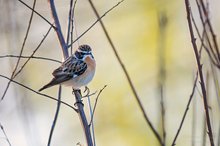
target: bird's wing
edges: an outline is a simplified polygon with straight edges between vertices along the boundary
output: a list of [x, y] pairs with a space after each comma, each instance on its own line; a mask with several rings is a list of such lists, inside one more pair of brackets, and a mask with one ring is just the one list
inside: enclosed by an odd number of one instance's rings
[[64, 78], [64, 76], [66, 80], [79, 76], [84, 73], [87, 68], [87, 64], [84, 61], [76, 59], [76, 58], [72, 56], [68, 58], [67, 59], [64, 63], [63, 61], [63, 63], [59, 68], [55, 69], [53, 73], [52, 73], [55, 78], [60, 78], [60, 77]]

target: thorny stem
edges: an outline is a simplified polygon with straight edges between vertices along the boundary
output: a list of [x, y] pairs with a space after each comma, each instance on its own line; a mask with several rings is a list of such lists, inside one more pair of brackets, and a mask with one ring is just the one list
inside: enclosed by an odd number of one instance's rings
[[202, 91], [203, 97], [204, 108], [205, 110], [206, 115], [206, 119], [208, 131], [209, 138], [211, 146], [214, 146], [213, 134], [212, 131], [210, 119], [208, 108], [207, 97], [205, 85], [203, 77], [202, 66], [200, 62], [200, 59], [197, 47], [195, 40], [196, 42], [196, 40], [194, 36], [193, 29], [191, 21], [190, 12], [190, 8], [189, 1], [187, 0], [185, 0], [185, 3], [187, 15], [188, 25], [190, 33], [191, 40], [193, 47], [198, 68], [198, 70], [200, 78], [200, 83]]

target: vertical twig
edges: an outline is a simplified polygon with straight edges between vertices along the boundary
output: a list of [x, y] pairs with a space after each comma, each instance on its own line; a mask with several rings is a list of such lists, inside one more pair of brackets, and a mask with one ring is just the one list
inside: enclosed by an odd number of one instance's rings
[[[92, 135], [93, 142], [94, 146], [96, 146], [95, 135], [94, 122], [92, 121], [91, 125], [89, 123], [89, 126], [91, 126]], [[87, 97], [88, 101], [89, 109], [90, 113], [90, 117], [93, 117], [93, 113], [94, 115], [93, 110], [91, 104], [90, 96], [88, 94], [88, 99]]]
[[61, 104], [61, 95], [62, 89], [61, 85], [59, 85], [58, 96], [57, 106], [54, 118], [51, 128], [50, 132], [47, 146], [50, 146], [51, 145], [52, 135], [53, 137], [53, 132], [55, 128], [59, 113]]
[[159, 15], [159, 20], [158, 18], [159, 24], [159, 38], [158, 45], [159, 43], [158, 50], [158, 69], [159, 67], [158, 76], [158, 91], [160, 100], [161, 114], [162, 130], [163, 142], [163, 146], [167, 145], [166, 144], [166, 137], [165, 120], [165, 104], [164, 106], [165, 98], [165, 92], [164, 94], [165, 88], [166, 71], [165, 66], [166, 66], [165, 59], [165, 34], [168, 21], [167, 18], [166, 14], [164, 12], [160, 12]]
[[99, 19], [100, 19], [99, 21], [106, 37], [109, 42], [116, 57], [125, 75], [130, 87], [131, 87], [131, 89], [136, 99], [141, 110], [145, 120], [146, 120], [147, 123], [150, 127], [160, 144], [162, 145], [162, 143], [163, 143], [161, 138], [159, 134], [154, 127], [151, 122], [146, 113], [139, 97], [136, 90], [130, 77], [127, 71], [125, 66], [119, 56], [115, 46], [112, 41], [108, 33], [106, 28], [105, 27], [103, 22], [100, 18], [101, 18], [94, 5], [92, 1], [90, 0], [88, 0], [98, 20]]
[[122, 0], [120, 1], [108, 10], [102, 15], [99, 17], [98, 18], [94, 23], [92, 23], [90, 27], [89, 27], [81, 34], [73, 41], [72, 42], [69, 46], [68, 44], [68, 49], [70, 47], [83, 36], [92, 28], [99, 22], [100, 22], [103, 17], [105, 16], [115, 8], [121, 4], [124, 0]]
[[219, 60], [220, 62], [220, 56], [218, 44], [216, 38], [216, 34], [215, 34], [211, 24], [210, 20], [208, 16], [208, 13], [205, 7], [205, 5], [203, 1], [204, 0], [200, 0], [200, 1], [202, 7], [203, 13], [205, 15], [206, 19], [210, 32], [211, 33], [214, 45], [214, 47], [216, 51], [218, 57], [218, 61], [220, 64]]
[[73, 0], [70, 0], [69, 14], [68, 19], [68, 25], [67, 34], [66, 43], [68, 46], [70, 37], [70, 32], [71, 26], [73, 25], [72, 22], [71, 18], [72, 20], [72, 15], [73, 11], [72, 10], [73, 4]]
[[[75, 20], [75, 11], [77, 0], [75, 0], [72, 11], [71, 24], [71, 45], [72, 43], [73, 41], [73, 36], [74, 28], [75, 26], [76, 37], [78, 37], [77, 32], [77, 30], [74, 22], [75, 22], [74, 18]], [[70, 51], [72, 55], [73, 53], [73, 46], [72, 44], [71, 46], [71, 51]], [[79, 40], [78, 42], [78, 47], [79, 45]]]
[[214, 146], [214, 143], [212, 131], [210, 119], [208, 106], [207, 99], [207, 97], [205, 85], [204, 81], [203, 76], [202, 66], [200, 62], [200, 59], [197, 47], [195, 40], [196, 42], [196, 40], [194, 36], [193, 28], [192, 26], [190, 14], [190, 8], [189, 1], [187, 0], [185, 0], [185, 3], [187, 15], [188, 25], [190, 33], [191, 40], [193, 47], [198, 68], [198, 70], [200, 78], [200, 83], [203, 96], [203, 99], [204, 107], [206, 115], [206, 119], [208, 131], [209, 138], [211, 146]]
[[84, 106], [82, 102], [82, 97], [80, 91], [81, 90], [73, 90], [73, 92], [75, 96], [76, 103], [74, 104], [77, 106], [78, 110], [78, 114], [80, 118], [81, 122], [83, 128], [87, 143], [88, 146], [93, 146], [92, 137], [91, 138], [90, 128], [87, 121], [86, 116], [84, 112]]

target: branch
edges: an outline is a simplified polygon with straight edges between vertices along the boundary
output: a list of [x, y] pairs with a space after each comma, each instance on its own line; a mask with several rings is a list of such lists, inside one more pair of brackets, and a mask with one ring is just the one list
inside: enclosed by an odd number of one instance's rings
[[35, 10], [28, 5], [24, 2], [21, 0], [17, 0], [20, 2], [24, 5], [35, 13], [39, 16], [44, 20], [51, 26], [55, 29], [56, 29], [54, 25], [50, 22], [43, 16]]
[[110, 12], [124, 1], [125, 0], [122, 0], [119, 2], [107, 11], [100, 17], [101, 16], [98, 16], [96, 21], [86, 30], [80, 35], [72, 42], [70, 43], [72, 44], [68, 45], [68, 49], [70, 47], [83, 36], [92, 28], [93, 28], [94, 25], [99, 22], [101, 23], [101, 19], [105, 16]]
[[20, 58], [18, 57], [23, 58], [30, 58], [34, 59], [43, 60], [50, 61], [58, 63], [63, 63], [61, 61], [50, 58], [35, 56], [31, 55], [33, 56], [25, 56], [11, 55], [3, 55], [1, 56], [0, 57], [1, 58]]
[[92, 138], [91, 135], [89, 126], [87, 121], [86, 116], [84, 112], [84, 106], [81, 99], [82, 99], [82, 97], [80, 91], [81, 90], [73, 90], [73, 92], [75, 96], [76, 103], [74, 104], [76, 105], [78, 110], [78, 114], [80, 118], [81, 122], [83, 128], [87, 143], [88, 146], [93, 146]]
[[[59, 101], [57, 99], [53, 97], [46, 94], [41, 93], [27, 86], [26, 86], [23, 84], [13, 80], [14, 79], [11, 79], [5, 76], [0, 74], [0, 77], [7, 79], [14, 83], [23, 87], [37, 94], [45, 97], [51, 99], [55, 101]], [[65, 102], [61, 101], [60, 100], [61, 103], [69, 107], [75, 111], [76, 112], [78, 112], [78, 110], [69, 104]]]
[[217, 55], [219, 60], [217, 61], [220, 61], [220, 56], [218, 44], [216, 38], [216, 34], [215, 34], [213, 29], [209, 18], [208, 17], [208, 12], [206, 10], [203, 0], [200, 0], [200, 1], [204, 15], [205, 15], [208, 26], [211, 33], [214, 45]]
[[166, 144], [166, 129], [165, 124], [166, 120], [165, 101], [165, 88], [166, 70], [166, 62], [165, 57], [166, 51], [164, 45], [165, 47], [166, 32], [168, 20], [167, 16], [164, 12], [160, 12], [159, 14], [159, 18], [158, 20], [159, 24], [159, 28], [158, 51], [158, 69], [159, 67], [158, 76], [158, 91], [160, 100], [161, 114], [161, 121], [163, 141], [163, 146], [167, 145]]
[[191, 94], [190, 93], [190, 97], [187, 104], [185, 111], [183, 116], [179, 127], [176, 134], [174, 139], [172, 143], [172, 146], [175, 146], [176, 145], [176, 141], [178, 136], [180, 132], [182, 127], [185, 120], [185, 118], [189, 109], [190, 103], [191, 105], [192, 98], [193, 98], [196, 87], [196, 85], [198, 78], [198, 71], [196, 74], [196, 79], [195, 77], [194, 83]]
[[16, 72], [15, 77], [19, 74], [30, 60], [33, 55], [34, 57], [34, 55], [38, 50], [48, 35], [52, 28], [52, 27], [51, 25], [46, 34], [40, 42], [36, 48], [32, 53], [30, 56], [21, 67], [19, 71], [17, 71], [17, 74]]
[[198, 68], [199, 75], [200, 77], [200, 81], [201, 81], [200, 83], [202, 91], [203, 96], [204, 110], [205, 108], [206, 118], [207, 126], [209, 138], [211, 146], [214, 146], [214, 143], [212, 131], [210, 119], [208, 108], [207, 97], [205, 85], [203, 77], [202, 66], [199, 59], [199, 55], [196, 43], [195, 41], [197, 40], [194, 38], [194, 35], [191, 21], [190, 14], [190, 8], [189, 1], [187, 0], [185, 0], [185, 3], [187, 15], [188, 25], [190, 33], [191, 40], [193, 47], [193, 48], [195, 55]]
[[[88, 0], [93, 10], [96, 15], [97, 19], [98, 18], [97, 22], [99, 21], [104, 32], [111, 46], [118, 61], [126, 77], [128, 82], [135, 97], [141, 110], [144, 117], [147, 123], [150, 127], [157, 139], [162, 146], [163, 142], [159, 134], [153, 126], [147, 115], [141, 102], [136, 90], [130, 77], [126, 69], [126, 68], [123, 63], [119, 56], [115, 47], [104, 25], [104, 24], [101, 19], [103, 16], [103, 15], [100, 17], [92, 1], [90, 0]], [[115, 7], [120, 4], [120, 3], [124, 1], [123, 0], [121, 1], [116, 5], [115, 6]]]
[[[23, 52], [25, 44], [26, 44], [26, 41], [29, 34], [30, 29], [32, 22], [34, 11], [33, 11], [35, 7], [36, 3], [36, 0], [34, 0], [33, 4], [32, 8], [33, 6], [32, 10], [28, 25], [25, 35], [22, 45], [19, 55], [20, 56], [21, 56]], [[18, 67], [20, 61], [20, 57], [19, 57], [17, 61], [14, 69], [12, 73], [10, 78], [12, 79], [15, 78], [16, 74], [15, 73]], [[10, 80], [7, 84], [6, 89], [5, 89], [3, 94], [1, 98], [1, 100], [3, 100], [5, 96], [10, 85]]]
[[62, 48], [64, 59], [67, 59], [69, 57], [67, 45], [66, 45], [62, 32], [59, 20], [57, 14], [54, 2], [54, 0], [48, 0], [49, 2], [52, 14], [56, 28], [55, 30], [57, 34], [60, 44]]
[[[18, 73], [15, 73], [15, 69], [13, 72], [11, 77], [9, 78], [12, 79], [14, 79], [22, 70], [29, 61], [31, 58], [36, 52], [40, 47], [48, 35], [52, 27], [53, 26], [51, 26], [48, 31], [39, 44], [36, 49], [35, 49], [31, 55], [22, 66], [17, 72]], [[8, 89], [11, 82], [11, 81], [10, 79], [8, 83], [5, 90], [4, 91], [3, 95], [2, 96], [2, 100], [6, 94]], [[21, 56], [23, 54], [18, 55]], [[20, 58], [22, 57], [18, 57]]]
[[50, 146], [52, 138], [53, 132], [55, 128], [56, 123], [58, 118], [59, 113], [61, 104], [61, 92], [62, 90], [61, 85], [59, 85], [58, 96], [57, 106], [54, 118], [50, 132], [47, 146]]
[[96, 106], [98, 102], [99, 97], [102, 92], [107, 86], [106, 84], [99, 92], [96, 98], [95, 102], [92, 113], [91, 119], [89, 123], [89, 126], [92, 124], [95, 111], [96, 107]]

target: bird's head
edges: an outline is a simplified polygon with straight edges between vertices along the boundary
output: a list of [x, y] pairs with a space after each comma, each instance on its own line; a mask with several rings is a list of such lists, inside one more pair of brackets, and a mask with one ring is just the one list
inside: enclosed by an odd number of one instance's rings
[[75, 53], [75, 56], [79, 59], [84, 59], [89, 56], [90, 57], [93, 59], [94, 59], [91, 48], [89, 45], [80, 45], [78, 49]]

